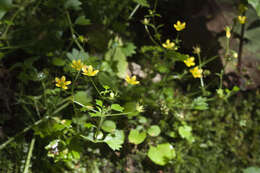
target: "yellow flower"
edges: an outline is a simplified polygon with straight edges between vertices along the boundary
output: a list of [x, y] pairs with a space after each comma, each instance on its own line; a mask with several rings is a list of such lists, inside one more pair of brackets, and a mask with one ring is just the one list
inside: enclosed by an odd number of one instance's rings
[[202, 77], [202, 73], [203, 71], [201, 68], [200, 70], [198, 66], [197, 66], [192, 69], [190, 69], [190, 71], [192, 74], [194, 78], [201, 78]]
[[187, 67], [190, 67], [195, 65], [195, 61], [194, 63], [195, 58], [194, 57], [191, 57], [187, 58], [185, 61], [184, 59], [184, 63], [185, 63]]
[[82, 67], [83, 75], [90, 76], [94, 76], [100, 71], [98, 70], [94, 70], [92, 66], [91, 65], [87, 66], [85, 65]]
[[245, 24], [247, 17], [245, 16], [238, 16], [238, 20], [240, 24]]
[[63, 76], [60, 78], [56, 77], [55, 79], [56, 83], [56, 86], [59, 87], [60, 87], [65, 90], [69, 88], [66, 86], [71, 84], [71, 81], [66, 81], [66, 77], [64, 76]]
[[127, 83], [132, 85], [136, 85], [140, 83], [139, 81], [136, 81], [136, 76], [134, 76], [131, 78], [127, 75], [125, 80], [126, 80]]
[[167, 49], [174, 49], [172, 48], [176, 45], [175, 44], [174, 42], [170, 42], [170, 41], [168, 38], [165, 43], [162, 44], [163, 47]]
[[225, 29], [226, 33], [226, 37], [229, 39], [231, 36], [231, 34], [230, 29], [231, 31], [230, 27], [227, 26]]
[[73, 59], [71, 66], [73, 68], [79, 71], [81, 70], [84, 65], [81, 61], [82, 60], [76, 60], [78, 61], [74, 60]]
[[186, 23], [184, 22], [182, 23], [179, 21], [176, 22], [178, 23], [174, 24], [174, 28], [178, 31], [182, 31], [181, 30], [185, 29]]

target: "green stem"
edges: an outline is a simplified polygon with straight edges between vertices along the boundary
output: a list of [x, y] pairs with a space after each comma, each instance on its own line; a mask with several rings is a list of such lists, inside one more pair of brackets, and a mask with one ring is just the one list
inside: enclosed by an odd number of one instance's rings
[[106, 117], [109, 116], [117, 116], [130, 114], [135, 112], [124, 112], [124, 113], [111, 114], [107, 114], [103, 115]]
[[[50, 118], [50, 116], [44, 116], [43, 118], [37, 121], [31, 125], [27, 127], [18, 133], [14, 136], [8, 139], [7, 141], [0, 145], [0, 150], [1, 150], [6, 147], [9, 143], [13, 142], [16, 138], [24, 133], [25, 133], [33, 128], [33, 127], [38, 125], [44, 121]], [[59, 112], [69, 105], [69, 101], [68, 103], [66, 103], [54, 111], [52, 114], [53, 115], [57, 114]]]
[[21, 6], [19, 8], [14, 14], [11, 18], [9, 24], [8, 22], [7, 26], [0, 39], [6, 39], [6, 36], [9, 31], [10, 28], [15, 19], [21, 11], [23, 11], [26, 6], [26, 4], [28, 0], [25, 0]]
[[222, 68], [220, 75], [220, 84], [219, 88], [222, 89], [223, 83], [223, 76], [224, 70]]
[[128, 20], [130, 20], [136, 12], [140, 6], [140, 4], [137, 4], [136, 6], [130, 15], [129, 14]]
[[32, 127], [39, 125], [41, 123], [46, 120], [50, 118], [49, 116], [45, 116], [45, 117], [37, 121], [33, 124], [27, 127], [20, 132], [18, 133], [14, 136], [8, 139], [7, 141], [0, 145], [0, 150], [2, 150], [4, 148], [10, 143], [15, 140], [15, 138], [32, 129]]
[[76, 37], [75, 39], [75, 32], [73, 28], [73, 25], [71, 20], [70, 15], [68, 11], [66, 11], [67, 20], [68, 20], [71, 33], [73, 41], [74, 41], [79, 48], [80, 50], [84, 51], [84, 49], [78, 41]]
[[229, 54], [229, 38], [227, 38], [226, 41], [226, 58]]
[[215, 59], [219, 57], [218, 56], [214, 56], [209, 59], [204, 61], [201, 65], [201, 67], [202, 67], [209, 63]]
[[[47, 108], [48, 107], [47, 102], [46, 88], [45, 83], [42, 81], [41, 83], [43, 88], [43, 92], [44, 102], [44, 106]], [[49, 110], [47, 109], [47, 113], [49, 113]]]
[[33, 102], [34, 100], [34, 104], [36, 111], [37, 116], [38, 114], [38, 118], [41, 118], [39, 110], [37, 103], [37, 102], [34, 98]]
[[99, 112], [86, 106], [82, 104], [81, 103], [74, 100], [73, 101], [73, 102], [87, 109], [96, 113], [97, 112]]
[[154, 44], [160, 46], [154, 39], [151, 34], [147, 26], [148, 25], [145, 25], [145, 29], [149, 37]]
[[243, 46], [244, 35], [245, 29], [245, 24], [242, 24], [241, 29], [240, 41], [239, 45], [238, 56], [238, 63], [237, 68], [238, 74], [241, 78], [241, 74], [242, 68], [241, 70], [242, 64], [242, 60]]
[[[205, 88], [203, 78], [203, 74], [201, 78], [200, 76], [200, 81], [202, 89], [203, 94], [205, 94]], [[201, 69], [201, 65], [202, 65], [200, 53], [196, 54], [198, 55], [199, 63], [199, 69]]]
[[[76, 117], [78, 116], [78, 110], [77, 112], [76, 107], [74, 101], [75, 97], [74, 99], [75, 95], [74, 97], [74, 90], [75, 84], [79, 76], [81, 71], [78, 71], [78, 72], [73, 82], [72, 86], [72, 90], [73, 102], [72, 103], [74, 112]], [[79, 125], [77, 125], [77, 129], [79, 132]]]
[[105, 119], [105, 117], [103, 116], [101, 116], [100, 119], [98, 126], [98, 128], [94, 137], [95, 141], [100, 131], [102, 125]]
[[72, 93], [74, 96], [74, 90], [75, 84], [79, 76], [81, 71], [78, 71], [78, 72], [73, 82], [72, 87]]
[[91, 77], [89, 77], [94, 87], [101, 97], [103, 96], [100, 94], [100, 92], [97, 87], [95, 83]]
[[25, 166], [23, 173], [28, 173], [29, 165], [30, 167], [30, 162], [32, 155], [32, 154], [34, 147], [35, 141], [35, 137], [33, 137], [33, 139], [31, 141], [29, 150], [26, 161]]

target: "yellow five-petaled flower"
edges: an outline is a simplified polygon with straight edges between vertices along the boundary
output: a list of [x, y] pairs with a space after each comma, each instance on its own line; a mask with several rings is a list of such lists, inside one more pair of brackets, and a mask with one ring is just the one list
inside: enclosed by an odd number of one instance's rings
[[83, 75], [90, 76], [94, 76], [100, 71], [98, 70], [94, 70], [92, 66], [90, 64], [89, 66], [85, 65], [82, 67]]
[[185, 63], [187, 67], [190, 67], [195, 65], [195, 61], [194, 63], [195, 58], [194, 57], [191, 57], [187, 58], [185, 61], [184, 59], [184, 63]]
[[71, 66], [73, 68], [79, 71], [81, 70], [84, 65], [81, 61], [82, 60], [76, 60], [78, 61], [74, 60], [73, 59]]
[[64, 76], [63, 76], [60, 78], [56, 77], [55, 79], [56, 83], [56, 86], [61, 88], [65, 90], [69, 88], [66, 86], [71, 84], [71, 81], [66, 81], [66, 77]]
[[135, 85], [139, 84], [140, 82], [136, 80], [136, 76], [131, 77], [130, 78], [128, 74], [125, 79], [128, 84]]
[[238, 16], [238, 20], [240, 24], [245, 24], [247, 17], [245, 16]]
[[202, 73], [203, 71], [201, 68], [200, 70], [198, 66], [197, 66], [192, 69], [190, 69], [190, 71], [192, 74], [194, 78], [201, 78], [202, 77]]
[[181, 30], [185, 29], [186, 23], [184, 22], [182, 23], [179, 21], [176, 22], [178, 23], [174, 24], [174, 28], [178, 31], [182, 31]]
[[[165, 43], [162, 44], [163, 47], [167, 49], [173, 49], [175, 45], [175, 43], [174, 42], [170, 42], [170, 41], [168, 38]], [[176, 48], [175, 47], [175, 49], [176, 49]]]

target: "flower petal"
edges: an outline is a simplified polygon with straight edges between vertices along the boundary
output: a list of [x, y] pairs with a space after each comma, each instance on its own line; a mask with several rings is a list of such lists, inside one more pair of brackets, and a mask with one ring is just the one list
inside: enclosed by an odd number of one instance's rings
[[61, 77], [61, 82], [65, 82], [66, 81], [66, 77], [64, 76]]

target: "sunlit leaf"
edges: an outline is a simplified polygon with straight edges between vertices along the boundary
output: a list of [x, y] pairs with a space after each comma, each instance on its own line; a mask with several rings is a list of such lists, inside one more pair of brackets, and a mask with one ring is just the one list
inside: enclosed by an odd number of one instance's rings
[[75, 24], [80, 25], [90, 25], [91, 24], [90, 19], [88, 19], [84, 16], [80, 16], [76, 19]]
[[160, 127], [156, 125], [152, 125], [148, 130], [149, 131], [147, 131], [150, 136], [154, 136], [154, 137], [159, 135], [161, 131]]
[[104, 142], [106, 142], [111, 149], [115, 151], [115, 150], [119, 150], [122, 146], [122, 145], [124, 142], [125, 135], [124, 134], [123, 130], [116, 130], [114, 134], [108, 134], [104, 140]]
[[103, 130], [110, 133], [114, 132], [116, 129], [116, 125], [114, 121], [110, 120], [105, 120], [103, 123], [101, 129], [102, 127], [102, 131]]
[[160, 144], [156, 147], [152, 146], [150, 146], [148, 153], [148, 157], [155, 163], [162, 166], [166, 165], [168, 162], [176, 157], [175, 149], [173, 148], [171, 144], [167, 143], [163, 143], [165, 144]]
[[139, 132], [138, 130], [134, 129], [133, 128], [130, 132], [129, 136], [128, 137], [129, 142], [137, 145], [141, 143], [145, 140], [146, 136], [146, 132]]
[[112, 104], [111, 107], [111, 109], [116, 111], [123, 112], [124, 108], [122, 107], [118, 104]]

